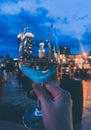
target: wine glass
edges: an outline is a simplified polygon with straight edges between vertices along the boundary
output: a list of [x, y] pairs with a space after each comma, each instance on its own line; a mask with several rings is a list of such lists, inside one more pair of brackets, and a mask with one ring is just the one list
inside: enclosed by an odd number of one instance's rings
[[[56, 29], [51, 27], [35, 26], [37, 27], [25, 27], [23, 33], [21, 33], [18, 35], [18, 39], [19, 43], [18, 42], [19, 48], [19, 66], [23, 73], [35, 82], [41, 84], [42, 88], [43, 87], [43, 83], [52, 76], [56, 73], [56, 70], [58, 62], [59, 47], [57, 38], [56, 33]], [[37, 106], [32, 108], [33, 109], [26, 110], [23, 117], [23, 122], [24, 124], [28, 129], [31, 128], [35, 130], [36, 129], [40, 129], [40, 126], [43, 130], [42, 119], [42, 112], [40, 108], [39, 101], [37, 101]]]

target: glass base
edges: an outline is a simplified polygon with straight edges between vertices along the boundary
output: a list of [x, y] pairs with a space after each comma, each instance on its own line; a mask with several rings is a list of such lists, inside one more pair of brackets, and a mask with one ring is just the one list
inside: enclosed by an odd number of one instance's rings
[[42, 110], [37, 108], [36, 108], [34, 113], [35, 115], [36, 116], [41, 117], [42, 115]]
[[33, 130], [44, 130], [44, 128], [42, 118], [42, 114], [41, 109], [39, 112], [38, 108], [34, 107], [33, 108], [26, 110], [23, 116], [23, 123], [26, 128], [30, 130], [32, 129]]

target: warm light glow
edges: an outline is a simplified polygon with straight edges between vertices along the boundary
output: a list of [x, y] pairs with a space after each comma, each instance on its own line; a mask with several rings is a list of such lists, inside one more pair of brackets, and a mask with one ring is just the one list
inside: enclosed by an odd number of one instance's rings
[[28, 33], [22, 34], [24, 33], [19, 33], [17, 36], [18, 39], [22, 39], [22, 40], [26, 38], [27, 37], [34, 38], [34, 35], [32, 33]]
[[25, 37], [34, 38], [34, 35], [31, 33], [26, 33], [23, 35], [23, 39], [27, 38]]
[[18, 39], [22, 39], [23, 35], [23, 33], [19, 33], [17, 36]]
[[88, 55], [84, 52], [83, 55], [84, 56]]

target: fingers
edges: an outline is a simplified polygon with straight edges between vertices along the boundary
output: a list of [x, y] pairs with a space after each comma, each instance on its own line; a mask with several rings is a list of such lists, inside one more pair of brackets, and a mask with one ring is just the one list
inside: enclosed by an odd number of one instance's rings
[[53, 103], [53, 100], [55, 103], [55, 101], [60, 99], [62, 97], [63, 99], [63, 97], [67, 98], [67, 96], [69, 96], [67, 92], [67, 91], [64, 90], [57, 85], [52, 82], [49, 82], [45, 83], [45, 86], [42, 86], [38, 84], [35, 83], [34, 82], [32, 86], [34, 91], [41, 103], [41, 104], [45, 103], [47, 105], [46, 103]]
[[48, 95], [43, 86], [39, 85], [40, 84], [33, 83], [33, 85], [32, 86], [34, 91], [41, 103], [42, 103], [45, 102], [43, 103], [50, 102], [50, 99]]
[[59, 87], [59, 86], [52, 82], [47, 82], [45, 85], [46, 88], [51, 94], [54, 98], [57, 96], [62, 94], [66, 92], [65, 91]]

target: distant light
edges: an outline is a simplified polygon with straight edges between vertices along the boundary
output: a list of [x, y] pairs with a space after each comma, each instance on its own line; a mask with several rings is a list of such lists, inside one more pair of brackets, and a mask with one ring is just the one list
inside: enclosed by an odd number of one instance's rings
[[12, 59], [15, 61], [19, 59], [17, 58]]
[[40, 46], [44, 46], [44, 42], [42, 42], [41, 41]]
[[83, 55], [84, 56], [88, 55], [84, 52]]
[[91, 59], [91, 56], [87, 57], [90, 59]]
[[21, 33], [17, 35], [17, 38], [22, 38], [23, 37], [23, 33]]

